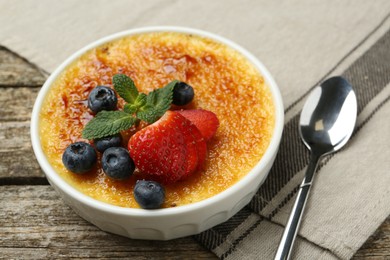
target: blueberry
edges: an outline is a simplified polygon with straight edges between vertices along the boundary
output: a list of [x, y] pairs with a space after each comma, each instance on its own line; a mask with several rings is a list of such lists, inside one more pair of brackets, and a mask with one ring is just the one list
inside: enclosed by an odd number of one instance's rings
[[163, 187], [157, 182], [153, 181], [139, 180], [136, 183], [134, 190], [134, 195], [135, 199], [140, 206], [145, 209], [155, 209], [160, 208], [163, 203], [165, 199], [165, 191]]
[[102, 153], [108, 148], [113, 147], [117, 147], [121, 146], [122, 140], [122, 138], [120, 134], [116, 134], [116, 135], [106, 137], [94, 140], [94, 144], [97, 150]]
[[86, 172], [92, 169], [96, 163], [97, 159], [97, 155], [95, 150], [90, 144], [83, 142], [77, 142], [68, 146], [65, 150], [63, 154], [62, 159], [64, 165], [68, 170], [72, 172], [81, 174]]
[[126, 179], [132, 175], [135, 169], [135, 165], [128, 152], [125, 148], [121, 147], [110, 147], [105, 150], [102, 157], [102, 166], [103, 170], [107, 176], [112, 177], [110, 178], [121, 180]]
[[181, 106], [185, 105], [189, 103], [193, 100], [194, 96], [194, 91], [192, 87], [186, 83], [184, 82], [178, 82], [173, 89], [173, 99], [172, 103], [176, 105]]
[[90, 93], [88, 99], [88, 107], [95, 113], [97, 113], [103, 110], [114, 110], [116, 109], [118, 100], [114, 91], [114, 90], [108, 87], [104, 86], [96, 86]]

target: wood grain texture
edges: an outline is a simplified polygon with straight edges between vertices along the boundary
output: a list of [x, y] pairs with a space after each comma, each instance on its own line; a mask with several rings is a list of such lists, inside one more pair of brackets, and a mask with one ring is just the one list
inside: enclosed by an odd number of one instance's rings
[[[44, 83], [46, 76], [33, 65], [6, 49], [0, 46], [0, 85], [2, 93], [0, 97], [0, 193], [2, 197], [0, 201], [0, 259], [48, 259], [71, 258], [111, 258], [154, 259], [215, 259], [215, 256], [191, 238], [186, 238], [163, 242], [159, 241], [151, 241], [133, 240], [104, 232], [80, 218], [66, 205], [62, 201], [48, 184], [36, 160], [31, 147], [29, 129], [31, 111], [40, 86]], [[390, 259], [390, 216], [367, 241], [352, 259]]]
[[23, 121], [25, 122], [30, 121], [32, 109], [40, 88], [18, 87], [5, 87], [1, 89], [0, 102], [0, 122], [8, 122]]
[[11, 52], [7, 49], [0, 46], [0, 86], [35, 86], [41, 86], [44, 82], [46, 78], [45, 72], [41, 71], [35, 66], [29, 63], [21, 57]]
[[0, 186], [0, 193], [3, 197], [0, 201], [0, 247], [1, 257], [8, 259], [18, 258], [29, 259], [88, 258], [107, 258], [162, 259], [207, 259], [216, 258], [213, 254], [204, 249], [191, 238], [186, 238], [169, 241], [153, 241], [133, 240], [104, 232], [79, 217], [67, 206], [61, 200], [50, 186], [10, 186]]
[[2, 179], [19, 178], [36, 178], [38, 177], [43, 178], [43, 174], [39, 166], [32, 149], [30, 138], [30, 121], [0, 121], [0, 184]]

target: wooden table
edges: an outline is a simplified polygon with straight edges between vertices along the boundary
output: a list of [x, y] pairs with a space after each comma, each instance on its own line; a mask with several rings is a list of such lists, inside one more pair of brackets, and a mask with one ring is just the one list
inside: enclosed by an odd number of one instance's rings
[[[216, 259], [215, 255], [204, 248], [190, 237], [169, 241], [150, 241], [134, 240], [106, 233], [80, 218], [67, 206], [62, 201], [48, 183], [36, 160], [31, 147], [29, 129], [31, 112], [36, 96], [46, 77], [39, 69], [17, 55], [4, 48], [0, 47], [0, 196], [0, 259], [32, 259], [83, 258], [123, 258], [146, 259]], [[390, 259], [390, 216], [375, 233], [371, 236], [354, 257], [354, 259]]]

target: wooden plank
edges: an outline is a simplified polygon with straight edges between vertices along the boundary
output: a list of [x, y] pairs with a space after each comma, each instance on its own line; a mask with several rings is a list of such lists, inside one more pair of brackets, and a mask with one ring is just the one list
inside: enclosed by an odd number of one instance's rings
[[0, 122], [23, 121], [29, 121], [31, 117], [32, 109], [39, 91], [39, 88], [19, 87], [5, 87], [1, 89], [0, 102]]
[[[29, 128], [30, 124], [29, 121], [15, 122], [0, 122], [0, 183], [13, 183], [11, 179], [15, 179], [26, 178], [26, 184], [31, 182], [35, 178], [43, 178], [44, 176], [33, 152], [30, 139]], [[3, 180], [7, 178], [7, 182]], [[41, 183], [41, 180], [37, 180]], [[18, 183], [20, 183], [19, 179]]]
[[0, 86], [41, 86], [44, 82], [47, 76], [42, 72], [35, 66], [31, 64], [21, 57], [11, 52], [7, 49], [0, 46]]
[[32, 150], [29, 132], [29, 127], [32, 108], [39, 90], [36, 86], [41, 86], [47, 77], [36, 67], [17, 55], [0, 46], [0, 84], [2, 93], [0, 97], [0, 184], [23, 184], [46, 183], [44, 176], [36, 160]]
[[20, 87], [14, 88], [8, 87], [10, 88], [2, 88], [2, 93], [0, 96], [0, 157], [0, 179], [8, 178], [19, 178], [24, 177], [28, 178], [43, 177], [43, 174], [36, 160], [32, 150], [30, 138], [30, 119], [33, 106], [35, 100], [39, 89], [35, 88]]
[[0, 186], [0, 193], [3, 197], [0, 201], [0, 258], [9, 259], [47, 259], [70, 258], [111, 258], [158, 259], [213, 259], [215, 256], [189, 237], [170, 241], [153, 241], [133, 240], [104, 232], [79, 217], [67, 206], [61, 200], [50, 186]]

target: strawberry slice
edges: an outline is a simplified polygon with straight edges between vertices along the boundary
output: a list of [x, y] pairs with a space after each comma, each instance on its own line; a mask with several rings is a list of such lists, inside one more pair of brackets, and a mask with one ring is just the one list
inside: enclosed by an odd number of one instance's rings
[[130, 154], [135, 163], [136, 167], [144, 174], [148, 175], [152, 179], [159, 181], [165, 184], [170, 184], [182, 179], [186, 178], [192, 174], [200, 167], [199, 163], [203, 164], [206, 156], [206, 144], [200, 132], [194, 124], [179, 113], [172, 111], [167, 111], [162, 118], [134, 134], [129, 140], [128, 147]]
[[197, 170], [203, 170], [204, 163], [206, 159], [207, 153], [207, 146], [203, 136], [202, 135], [195, 125], [191, 123], [191, 124], [195, 129], [196, 127], [196, 131], [192, 131], [192, 134], [194, 139], [196, 143], [195, 146], [196, 144], [198, 159], [198, 165]]
[[199, 130], [206, 141], [210, 140], [215, 134], [219, 126], [219, 121], [217, 117], [213, 112], [206, 110], [201, 109], [198, 109], [194, 110], [184, 110], [176, 111], [185, 117], [193, 123]]
[[[198, 165], [199, 161], [198, 149], [197, 148], [198, 142], [206, 144], [204, 140], [199, 131], [194, 124], [193, 124], [188, 120], [181, 116], [180, 120], [183, 121], [181, 125], [181, 130], [182, 134], [185, 139], [186, 146], [187, 152], [187, 163], [186, 174], [180, 179], [182, 179], [189, 175], [194, 171], [196, 170]], [[179, 114], [177, 114], [176, 117], [179, 117]], [[197, 135], [198, 139], [195, 139]]]

